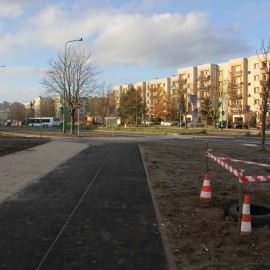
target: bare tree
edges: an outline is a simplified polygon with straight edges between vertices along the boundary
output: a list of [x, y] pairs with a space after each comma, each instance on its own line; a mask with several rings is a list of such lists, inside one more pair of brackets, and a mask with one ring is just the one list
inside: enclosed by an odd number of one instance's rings
[[266, 122], [267, 118], [267, 114], [269, 107], [268, 103], [270, 103], [270, 54], [269, 56], [270, 48], [270, 37], [267, 44], [266, 45], [264, 40], [261, 40], [261, 55], [257, 54], [259, 60], [261, 65], [262, 79], [260, 80], [261, 86], [261, 90], [260, 94], [261, 98], [261, 105], [260, 107], [262, 119], [262, 149], [265, 150], [265, 136], [267, 124]]
[[44, 76], [41, 81], [41, 83], [45, 88], [46, 94], [53, 95], [59, 95], [62, 99], [62, 108], [65, 114], [65, 109], [66, 105], [71, 121], [70, 133], [73, 133], [74, 129], [75, 113], [77, 106], [82, 100], [83, 98], [87, 97], [99, 87], [98, 80], [98, 76], [101, 71], [92, 58], [92, 53], [87, 53], [81, 49], [69, 48], [66, 53], [59, 53], [57, 60], [50, 59], [48, 63], [50, 68], [46, 71]]

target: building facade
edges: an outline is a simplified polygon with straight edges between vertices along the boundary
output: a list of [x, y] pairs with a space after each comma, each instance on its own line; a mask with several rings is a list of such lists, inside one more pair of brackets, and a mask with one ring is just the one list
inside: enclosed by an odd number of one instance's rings
[[[169, 78], [158, 78], [143, 82], [138, 82], [134, 84], [127, 84], [113, 87], [113, 94], [115, 102], [115, 107], [118, 109], [121, 95], [132, 87], [139, 91], [146, 109], [146, 118], [150, 120], [158, 118], [167, 120], [178, 119], [179, 112], [184, 106], [186, 112], [184, 121], [192, 121], [194, 117], [194, 109], [198, 114], [197, 118], [202, 118], [201, 112], [206, 101], [210, 101], [216, 117], [217, 121], [228, 121], [235, 122], [239, 121], [247, 123], [253, 121], [260, 122], [261, 114], [260, 116], [262, 100], [261, 98], [262, 88], [261, 82], [267, 79], [263, 66], [267, 63], [261, 61], [263, 55], [257, 55], [246, 58], [242, 58], [232, 59], [225, 63], [215, 64], [211, 63], [185, 68], [177, 69], [177, 75]], [[196, 101], [193, 105], [191, 97], [196, 97]], [[267, 121], [270, 122], [270, 115], [268, 111], [267, 117]]]

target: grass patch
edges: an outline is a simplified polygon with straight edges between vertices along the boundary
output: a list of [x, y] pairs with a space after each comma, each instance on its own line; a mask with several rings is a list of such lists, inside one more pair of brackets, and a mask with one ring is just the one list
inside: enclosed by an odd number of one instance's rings
[[156, 188], [164, 189], [169, 188], [169, 185], [164, 181], [157, 181], [153, 183], [153, 187]]
[[[97, 130], [103, 131], [116, 132], [114, 131], [129, 132], [133, 133], [136, 132], [144, 133], [163, 134], [179, 134], [180, 132], [180, 128], [178, 127], [163, 127], [157, 126], [139, 127], [141, 126], [135, 127], [124, 127], [120, 126], [118, 127], [101, 127]], [[191, 134], [193, 133], [193, 129], [191, 128], [182, 128], [181, 130], [181, 134]], [[204, 128], [195, 128], [194, 131], [195, 134], [201, 134], [206, 133], [206, 129]]]

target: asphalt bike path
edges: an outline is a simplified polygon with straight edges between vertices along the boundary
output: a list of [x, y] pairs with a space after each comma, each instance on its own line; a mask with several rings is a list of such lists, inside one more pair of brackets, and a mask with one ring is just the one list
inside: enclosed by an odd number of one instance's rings
[[126, 143], [103, 143], [91, 145], [87, 148], [40, 179], [24, 188], [13, 198], [2, 203], [0, 210], [0, 269], [24, 270], [37, 269], [51, 270], [78, 269], [82, 270], [87, 269], [104, 270], [108, 269], [151, 270], [168, 269], [165, 254], [152, 200], [150, 193], [144, 168], [141, 158], [138, 144], [134, 142]]

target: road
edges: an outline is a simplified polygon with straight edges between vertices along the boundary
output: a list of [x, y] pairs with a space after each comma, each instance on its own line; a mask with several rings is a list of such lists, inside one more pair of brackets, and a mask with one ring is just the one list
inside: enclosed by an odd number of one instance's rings
[[[117, 139], [124, 140], [146, 141], [165, 140], [196, 140], [209, 141], [221, 143], [228, 143], [246, 145], [261, 145], [261, 137], [253, 136], [245, 136], [246, 130], [243, 131], [241, 136], [241, 131], [237, 130], [230, 130], [230, 135], [225, 131], [222, 133], [216, 133], [212, 132], [208, 134], [182, 135], [176, 134], [163, 134], [147, 133], [115, 131], [113, 132], [103, 131], [81, 130], [80, 132], [81, 138], [80, 136], [79, 141], [98, 140], [116, 141]], [[53, 133], [62, 135], [62, 130], [58, 128], [50, 129], [52, 128], [35, 128], [27, 127], [29, 128], [13, 127], [1, 127], [0, 131], [7, 132], [18, 133], [27, 131], [28, 132], [35, 132], [36, 137], [41, 135], [45, 137], [48, 136], [48, 133]], [[266, 137], [265, 145], [268, 147], [270, 144], [270, 138]], [[77, 141], [77, 138], [72, 137], [70, 140]], [[254, 132], [257, 133], [257, 130]]]

